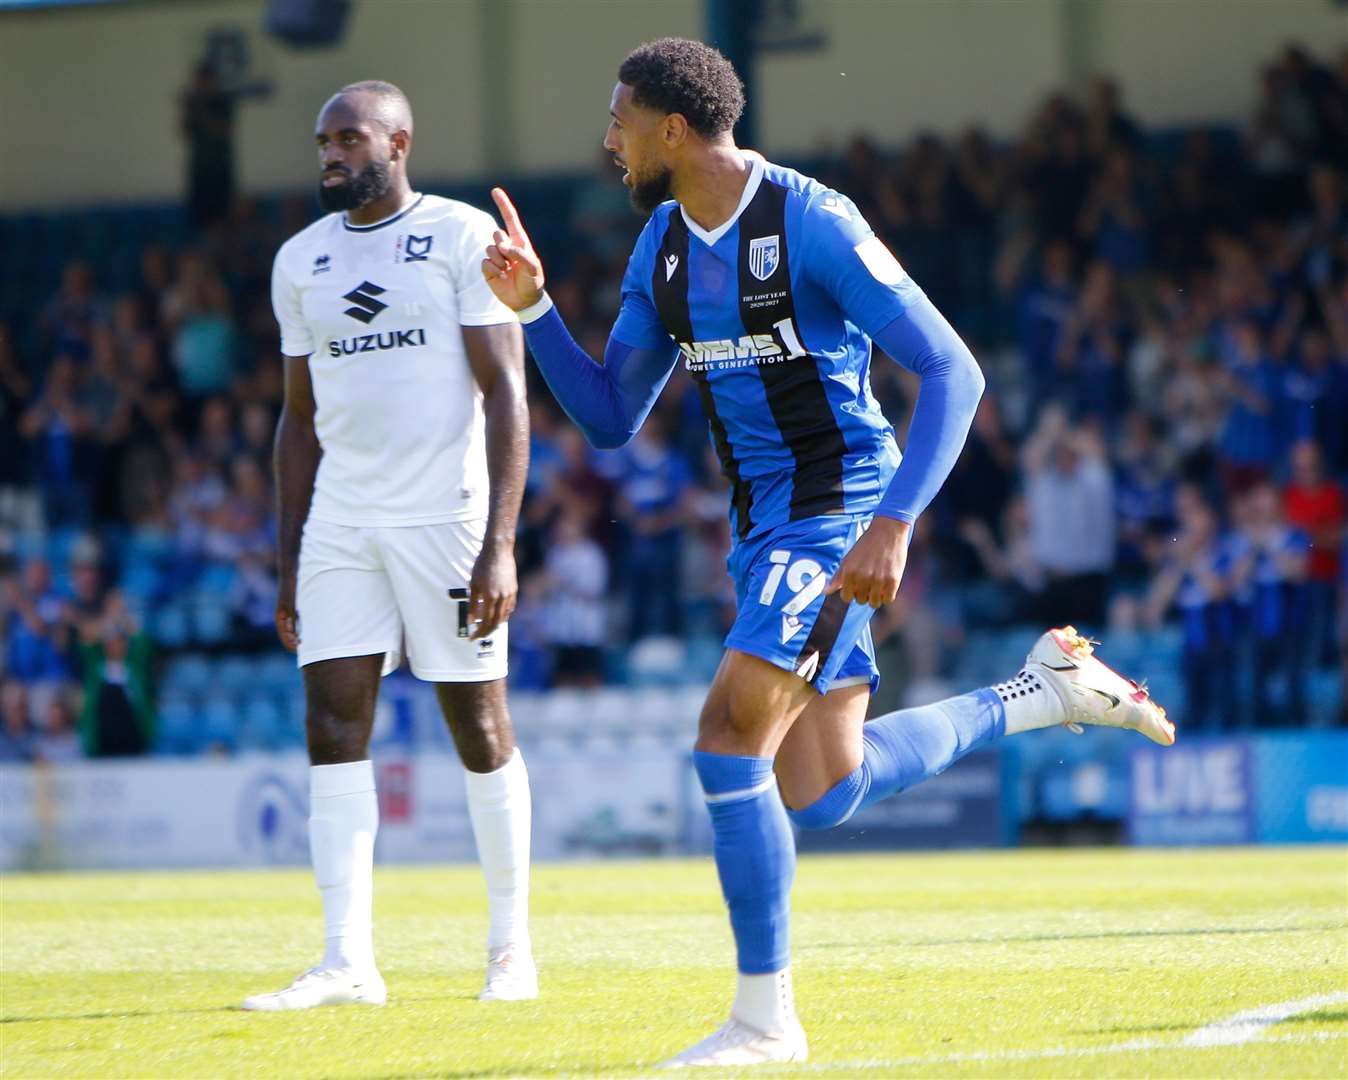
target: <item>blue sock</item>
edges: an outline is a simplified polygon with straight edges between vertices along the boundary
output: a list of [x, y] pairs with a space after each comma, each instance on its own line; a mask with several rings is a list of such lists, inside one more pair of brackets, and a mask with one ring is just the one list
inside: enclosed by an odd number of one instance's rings
[[1005, 734], [1005, 707], [995, 691], [984, 689], [930, 705], [891, 713], [865, 724], [863, 731], [863, 763], [810, 806], [788, 812], [798, 826], [808, 829], [827, 829], [845, 822], [857, 811], [942, 772], [961, 757]]
[[737, 946], [739, 971], [746, 974], [770, 974], [789, 965], [789, 895], [794, 875], [796, 856], [793, 836], [776, 785], [770, 758], [726, 755], [694, 751], [694, 765], [708, 802], [714, 837], [714, 855]]

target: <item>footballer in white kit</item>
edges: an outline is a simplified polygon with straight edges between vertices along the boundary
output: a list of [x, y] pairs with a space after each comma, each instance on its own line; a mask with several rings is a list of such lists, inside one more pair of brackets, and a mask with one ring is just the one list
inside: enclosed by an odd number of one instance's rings
[[277, 430], [275, 460], [279, 508], [278, 635], [297, 654], [306, 687], [306, 730], [310, 759], [310, 850], [325, 917], [325, 955], [284, 989], [249, 997], [243, 1008], [270, 1011], [347, 1003], [383, 1004], [387, 994], [373, 957], [372, 866], [378, 810], [368, 745], [379, 681], [406, 656], [414, 676], [433, 683], [466, 772], [468, 806], [490, 901], [486, 1001], [536, 997], [537, 977], [526, 928], [531, 800], [526, 769], [514, 741], [505, 696], [507, 621], [517, 597], [513, 543], [528, 457], [522, 337], [515, 314], [496, 298], [480, 273], [481, 253], [496, 227], [491, 215], [463, 203], [413, 191], [406, 175], [413, 123], [406, 97], [388, 82], [363, 82], [344, 87], [324, 105], [315, 132], [321, 167], [320, 203], [331, 212], [287, 241], [275, 257], [272, 290], [286, 372], [286, 401]]

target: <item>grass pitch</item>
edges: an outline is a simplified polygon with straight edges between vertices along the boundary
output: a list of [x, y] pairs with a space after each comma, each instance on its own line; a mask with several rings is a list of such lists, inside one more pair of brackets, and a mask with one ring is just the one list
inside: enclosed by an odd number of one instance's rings
[[[283, 1014], [245, 1014], [235, 1007], [248, 993], [279, 988], [318, 957], [321, 912], [310, 877], [302, 871], [7, 876], [0, 885], [0, 1071], [7, 1077], [449, 1077], [635, 1075], [706, 1034], [725, 1018], [732, 990], [732, 945], [710, 859], [543, 866], [535, 869], [533, 929], [544, 994], [538, 1002], [480, 1004], [486, 905], [476, 867], [377, 870], [376, 946], [391, 998], [385, 1008], [347, 1007]], [[795, 893], [794, 945], [798, 1003], [812, 1043], [809, 1065], [750, 1071], [752, 1075], [905, 1076], [1343, 1076], [1348, 1067], [1348, 852], [1326, 848], [1180, 851], [1114, 850], [802, 858]], [[1281, 1003], [1299, 1003], [1285, 1019], [1194, 1033], [1243, 1012]]]

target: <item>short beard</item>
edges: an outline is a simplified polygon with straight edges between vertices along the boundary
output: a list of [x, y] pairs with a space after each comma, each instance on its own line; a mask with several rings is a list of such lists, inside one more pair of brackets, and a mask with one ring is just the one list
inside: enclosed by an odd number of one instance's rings
[[319, 203], [323, 210], [328, 212], [357, 210], [381, 198], [391, 190], [392, 184], [390, 168], [387, 162], [371, 161], [357, 174], [349, 178], [345, 184], [325, 188], [320, 181], [318, 192]]
[[630, 191], [630, 200], [635, 209], [644, 214], [650, 214], [661, 204], [671, 198], [672, 180], [672, 170], [666, 167], [647, 178], [638, 180], [634, 175]]

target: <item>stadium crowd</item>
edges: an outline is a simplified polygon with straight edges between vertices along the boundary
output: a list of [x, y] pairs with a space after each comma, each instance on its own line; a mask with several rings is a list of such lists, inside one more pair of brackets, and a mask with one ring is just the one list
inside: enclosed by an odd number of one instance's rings
[[[1082, 101], [1056, 93], [1035, 110], [1018, 139], [1000, 143], [975, 130], [951, 140], [927, 133], [894, 150], [863, 137], [804, 166], [850, 197], [978, 354], [990, 383], [963, 458], [917, 532], [900, 598], [874, 620], [883, 670], [901, 685], [946, 675], [968, 634], [1071, 620], [1093, 631], [1165, 639], [1185, 700], [1173, 710], [1188, 731], [1307, 724], [1315, 685], [1337, 685], [1339, 720], [1348, 650], [1348, 562], [1341, 557], [1348, 509], [1348, 52], [1331, 69], [1292, 47], [1261, 71], [1259, 106], [1245, 129], [1147, 133], [1128, 113], [1115, 84], [1096, 78]], [[105, 293], [98, 265], [76, 258], [33, 318], [0, 326], [1, 760], [139, 753], [155, 746], [156, 667], [174, 653], [273, 651], [274, 570], [270, 446], [283, 383], [268, 289], [272, 253], [311, 213], [301, 198], [263, 206], [237, 198], [227, 218], [179, 249], [144, 245], [135, 288]], [[598, 685], [662, 671], [706, 677], [732, 613], [725, 495], [691, 383], [679, 372], [639, 436], [620, 452], [592, 452], [540, 383], [531, 384], [532, 458], [518, 550], [522, 599], [511, 625], [512, 680], [519, 689]], [[565, 270], [549, 284], [555, 302], [592, 355], [602, 355], [631, 241], [639, 228], [611, 162], [572, 191]], [[899, 366], [878, 357], [871, 371], [874, 392], [902, 434], [915, 384]]]

